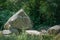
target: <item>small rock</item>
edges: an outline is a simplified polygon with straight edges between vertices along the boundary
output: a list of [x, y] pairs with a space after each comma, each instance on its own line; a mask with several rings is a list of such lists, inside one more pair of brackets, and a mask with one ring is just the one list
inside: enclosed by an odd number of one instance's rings
[[4, 30], [2, 31], [3, 35], [7, 35], [11, 34], [11, 31], [9, 30]]
[[35, 30], [26, 30], [26, 33], [32, 35], [40, 35], [40, 32]]

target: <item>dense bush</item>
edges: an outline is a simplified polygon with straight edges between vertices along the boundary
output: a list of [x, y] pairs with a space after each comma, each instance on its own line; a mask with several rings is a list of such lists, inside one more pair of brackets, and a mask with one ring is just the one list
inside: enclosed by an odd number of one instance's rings
[[15, 13], [8, 10], [3, 10], [1, 11], [0, 12], [0, 29], [1, 31], [4, 27], [4, 25], [9, 18]]
[[[53, 3], [48, 3], [48, 1], [42, 1], [42, 0], [30, 0], [30, 1], [28, 1], [27, 3], [23, 3], [24, 5], [23, 7], [25, 9], [26, 13], [28, 13], [29, 16], [29, 15], [33, 23], [33, 29], [37, 29], [42, 27], [42, 28], [45, 28], [46, 25], [46, 28], [48, 28], [49, 26], [52, 26], [56, 24], [55, 20], [56, 21], [54, 16], [55, 16], [54, 10], [53, 10], [54, 8], [53, 5], [49, 5]], [[52, 9], [53, 11], [51, 11]], [[50, 8], [53, 8], [53, 9]], [[43, 25], [45, 25], [43, 26]]]

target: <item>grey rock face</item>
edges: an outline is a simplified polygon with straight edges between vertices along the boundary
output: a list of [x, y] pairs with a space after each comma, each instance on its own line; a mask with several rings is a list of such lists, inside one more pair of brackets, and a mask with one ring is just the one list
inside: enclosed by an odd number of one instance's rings
[[60, 25], [56, 25], [48, 29], [48, 33], [51, 34], [56, 34], [60, 33]]
[[31, 29], [32, 27], [31, 21], [29, 17], [24, 11], [22, 8], [21, 10], [20, 10], [10, 18], [9, 19], [5, 24], [4, 27], [6, 29], [14, 28], [17, 29]]

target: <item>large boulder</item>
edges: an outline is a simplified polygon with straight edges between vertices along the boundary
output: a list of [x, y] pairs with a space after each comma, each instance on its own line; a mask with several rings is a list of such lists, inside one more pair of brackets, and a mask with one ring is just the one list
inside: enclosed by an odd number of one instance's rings
[[60, 25], [56, 25], [48, 29], [48, 33], [51, 34], [55, 34], [56, 35], [60, 33]]
[[14, 29], [20, 30], [25, 29], [23, 30], [27, 29], [31, 29], [32, 27], [31, 21], [29, 17], [24, 11], [23, 9], [19, 10], [18, 12], [8, 19], [9, 20], [5, 23], [4, 28], [7, 29], [11, 29], [9, 30]]

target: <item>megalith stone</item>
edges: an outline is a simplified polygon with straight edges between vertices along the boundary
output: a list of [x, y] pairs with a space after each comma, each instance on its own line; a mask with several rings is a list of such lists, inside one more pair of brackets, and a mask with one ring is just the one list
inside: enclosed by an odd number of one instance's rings
[[25, 13], [23, 9], [20, 10], [11, 17], [10, 17], [6, 23], [5, 22], [4, 28], [7, 29], [15, 29], [13, 28], [21, 30], [23, 29], [26, 30], [27, 29], [31, 29], [32, 28], [32, 24], [30, 19], [28, 15]]

